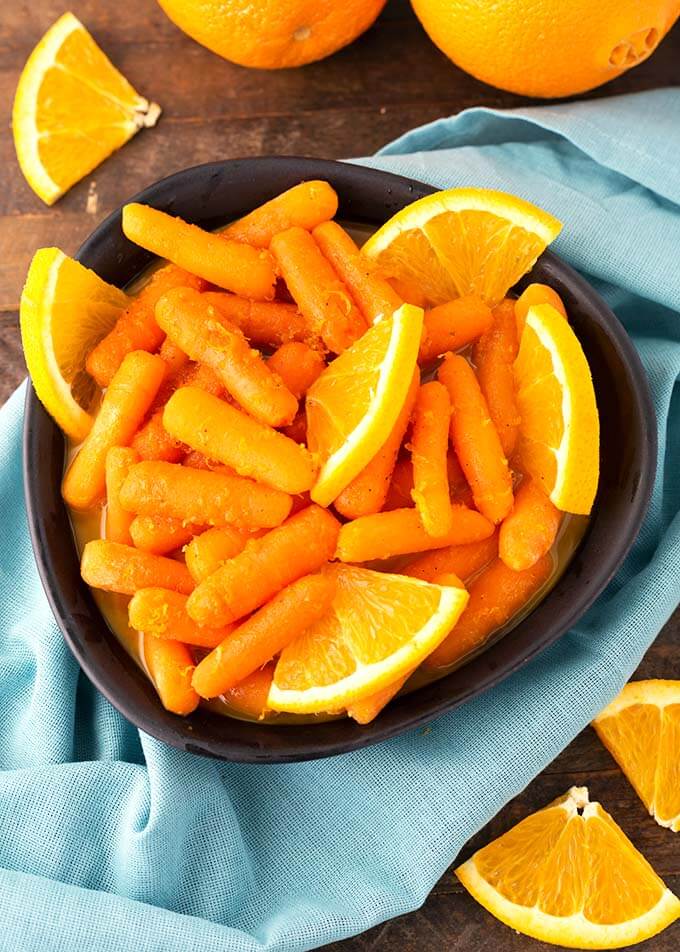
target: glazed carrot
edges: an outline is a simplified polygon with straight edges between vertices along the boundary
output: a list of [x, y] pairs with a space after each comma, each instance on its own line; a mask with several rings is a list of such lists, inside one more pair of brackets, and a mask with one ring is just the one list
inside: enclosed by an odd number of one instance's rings
[[313, 335], [306, 321], [299, 312], [295, 304], [277, 301], [267, 302], [253, 301], [223, 292], [205, 292], [204, 297], [218, 312], [222, 316], [240, 329], [248, 340], [257, 347], [275, 347], [291, 341], [307, 342], [319, 349], [322, 341]]
[[499, 556], [511, 570], [520, 571], [530, 568], [552, 547], [562, 520], [562, 513], [556, 508], [540, 485], [530, 478], [525, 477], [516, 493], [513, 509], [501, 525], [499, 536]]
[[187, 354], [173, 342], [165, 338], [159, 349], [159, 355], [169, 367], [169, 377], [173, 377], [189, 363], [189, 358]]
[[[412, 461], [408, 457], [397, 460], [383, 510], [389, 511], [399, 508], [410, 508], [413, 502], [412, 493], [414, 486]], [[454, 451], [450, 446], [446, 458], [448, 484], [452, 501], [472, 507], [472, 499], [469, 487]]]
[[446, 666], [458, 661], [483, 644], [494, 631], [509, 621], [539, 589], [548, 578], [553, 568], [552, 558], [546, 554], [532, 568], [519, 572], [514, 572], [499, 558], [490, 564], [469, 586], [469, 602], [455, 627], [439, 646], [423, 663], [428, 668]]
[[220, 472], [204, 471], [160, 461], [143, 461], [132, 467], [121, 489], [120, 497], [123, 507], [136, 514], [156, 516], [167, 516], [189, 523], [211, 525], [233, 524], [245, 528], [255, 528], [277, 526], [288, 516], [292, 503], [291, 498], [284, 493], [239, 477]]
[[178, 641], [155, 638], [146, 634], [143, 638], [143, 659], [163, 706], [173, 713], [180, 715], [188, 715], [196, 709], [200, 699], [191, 686], [191, 679], [194, 669], [193, 659], [187, 646]]
[[280, 377], [286, 387], [298, 400], [303, 396], [326, 367], [325, 361], [322, 355], [308, 345], [302, 342], [292, 341], [281, 345], [267, 361], [268, 368]]
[[187, 545], [185, 551], [186, 564], [196, 582], [200, 582], [215, 571], [227, 560], [232, 558], [243, 550], [246, 544], [256, 534], [230, 526], [222, 526], [209, 529], [194, 537]]
[[347, 715], [361, 725], [366, 725], [375, 719], [380, 712], [394, 697], [402, 688], [413, 672], [411, 670], [394, 682], [388, 685], [376, 693], [364, 698], [353, 701], [347, 708]]
[[183, 461], [183, 465], [192, 468], [202, 470], [209, 470], [234, 476], [238, 474], [230, 467], [216, 461], [210, 459], [198, 451], [194, 450], [190, 450]]
[[429, 582], [439, 584], [442, 577], [453, 573], [465, 582], [498, 556], [498, 533], [495, 532], [487, 538], [479, 541], [461, 545], [454, 545], [423, 554], [400, 570], [402, 574]]
[[451, 531], [445, 536], [435, 538], [426, 533], [416, 509], [398, 509], [366, 516], [344, 524], [340, 530], [335, 557], [344, 562], [363, 562], [388, 558], [398, 555], [430, 550], [434, 548], [480, 541], [493, 533], [493, 525], [478, 512], [456, 503], [453, 508], [453, 523]]
[[426, 309], [428, 304], [427, 298], [419, 286], [413, 280], [409, 280], [392, 277], [388, 277], [387, 280], [402, 301]]
[[136, 630], [160, 639], [168, 639], [199, 647], [213, 648], [220, 644], [233, 630], [233, 625], [220, 628], [206, 628], [198, 626], [188, 615], [186, 611], [187, 596], [172, 590], [158, 587], [151, 587], [138, 590], [131, 599], [128, 608], [128, 616], [131, 627]]
[[448, 388], [452, 406], [451, 425], [451, 437], [454, 449], [473, 494], [474, 501], [479, 511], [494, 523], [502, 521], [511, 509], [513, 500], [511, 475], [498, 434], [490, 418], [489, 410], [472, 367], [461, 356], [448, 354], [438, 371], [439, 380]]
[[106, 495], [107, 499], [105, 530], [107, 540], [125, 544], [131, 544], [130, 526], [133, 516], [120, 506], [119, 493], [130, 467], [139, 461], [139, 455], [131, 448], [114, 446], [109, 449], [106, 455], [105, 466]]
[[140, 458], [146, 460], [158, 460], [173, 463], [179, 462], [182, 458], [186, 449], [181, 442], [172, 437], [163, 426], [163, 408], [154, 411], [144, 424], [139, 428], [132, 441], [132, 446]]
[[477, 338], [492, 326], [492, 313], [488, 306], [478, 297], [471, 295], [459, 298], [425, 311], [423, 330], [419, 354], [419, 363], [424, 364], [430, 363], [446, 352], [458, 350]]
[[199, 278], [171, 264], [155, 272], [149, 281], [131, 301], [110, 332], [90, 352], [86, 361], [86, 369], [101, 387], [108, 386], [126, 354], [136, 350], [154, 351], [163, 343], [164, 334], [157, 324], [154, 314], [155, 305], [159, 297], [174, 287], [186, 286], [201, 290], [205, 283]]
[[422, 523], [429, 535], [436, 537], [446, 536], [451, 530], [453, 519], [447, 470], [448, 433], [450, 426], [451, 407], [447, 389], [440, 383], [434, 380], [421, 385], [415, 405], [411, 444], [414, 486], [412, 496]]
[[127, 238], [143, 248], [220, 287], [257, 300], [273, 299], [275, 280], [272, 258], [267, 251], [205, 231], [199, 227], [145, 205], [132, 203], [124, 206], [122, 213], [122, 229]]
[[298, 409], [298, 401], [286, 388], [281, 380], [275, 377], [257, 351], [252, 350], [241, 331], [220, 318], [215, 308], [206, 301], [204, 296], [190, 290], [178, 289], [164, 296], [156, 305], [156, 318], [171, 340], [175, 341], [192, 359], [202, 362], [212, 369], [227, 390], [246, 411], [262, 422], [275, 426], [285, 425], [292, 421]]
[[228, 561], [198, 585], [187, 606], [190, 616], [200, 624], [217, 626], [230, 623], [257, 609], [287, 585], [307, 574], [317, 571], [334, 554], [339, 528], [337, 520], [326, 510], [316, 505], [311, 506], [289, 518], [282, 526], [248, 543], [243, 551]]
[[292, 423], [281, 429], [282, 433], [295, 442], [299, 444], [306, 445], [307, 437], [307, 426], [306, 413], [301, 410], [296, 416]]
[[141, 551], [126, 545], [99, 539], [88, 542], [84, 547], [81, 560], [81, 574], [85, 582], [92, 587], [127, 595], [133, 595], [139, 588], [158, 587], [168, 588], [188, 595], [194, 589], [194, 581], [185, 565], [173, 559]]
[[103, 496], [105, 489], [105, 465], [106, 455], [111, 446], [127, 446], [152, 403], [167, 371], [167, 367], [160, 357], [151, 355], [143, 351], [135, 351], [126, 355], [104, 395], [93, 426], [67, 470], [63, 483], [62, 493], [67, 504], [76, 509], [89, 509]]
[[504, 299], [493, 311], [493, 325], [478, 340], [473, 349], [473, 358], [480, 387], [486, 401], [491, 419], [497, 431], [506, 459], [511, 456], [517, 440], [520, 417], [516, 402], [513, 367], [518, 348], [514, 304], [511, 299]]
[[207, 699], [223, 694], [261, 667], [329, 611], [335, 591], [335, 582], [327, 576], [316, 574], [300, 578], [281, 590], [268, 602], [242, 623], [198, 664], [192, 678], [192, 685], [199, 695]]
[[[389, 491], [398, 453], [408, 426], [419, 389], [420, 375], [416, 367], [410, 389], [401, 412], [387, 440], [369, 463], [348, 485], [333, 502], [336, 510], [349, 519], [353, 519], [380, 511], [383, 507]], [[405, 504], [411, 505], [410, 495]]]
[[350, 293], [369, 325], [383, 317], [388, 317], [404, 303], [391, 285], [377, 273], [372, 262], [360, 254], [359, 249], [349, 234], [336, 221], [327, 221], [313, 229], [313, 236], [322, 252]]
[[331, 265], [323, 255], [313, 237], [301, 228], [291, 228], [274, 236], [271, 243], [271, 249], [291, 295], [314, 333], [321, 337], [326, 347], [333, 353], [341, 353], [363, 334], [367, 327], [365, 320], [354, 303], [347, 289], [337, 276]]
[[531, 306], [541, 304], [550, 304], [566, 318], [567, 314], [566, 309], [558, 293], [549, 286], [541, 283], [531, 283], [514, 303], [514, 307], [518, 337], [521, 337], [528, 310]]
[[229, 709], [253, 719], [262, 719], [269, 710], [267, 702], [275, 668], [275, 662], [273, 661], [248, 676], [222, 695], [222, 699]]
[[296, 185], [260, 206], [222, 231], [226, 237], [246, 242], [257, 247], [267, 248], [275, 235], [292, 227], [300, 227], [310, 231], [318, 224], [334, 217], [338, 206], [338, 198], [336, 192], [327, 182], [320, 180], [313, 180]]
[[132, 520], [130, 527], [131, 540], [135, 547], [143, 551], [163, 555], [180, 548], [190, 541], [195, 535], [203, 531], [201, 526], [186, 524], [180, 520], [168, 517], [145, 515], [137, 515]]
[[251, 477], [268, 486], [287, 493], [295, 494], [311, 489], [316, 477], [316, 465], [307, 449], [268, 426], [252, 418], [224, 401], [193, 387], [185, 387], [175, 392], [166, 405], [163, 417], [164, 427], [172, 436], [213, 459], [232, 467], [240, 476]]

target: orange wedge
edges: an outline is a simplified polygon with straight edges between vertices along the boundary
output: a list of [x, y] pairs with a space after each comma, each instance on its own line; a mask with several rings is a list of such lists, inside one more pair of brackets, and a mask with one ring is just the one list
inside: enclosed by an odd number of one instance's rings
[[455, 872], [457, 877], [474, 898], [498, 919], [519, 932], [545, 942], [577, 949], [614, 949], [640, 942], [660, 932], [680, 916], [680, 903], [599, 803], [589, 801], [587, 788], [573, 787], [561, 798], [526, 818], [502, 836], [477, 852]]
[[680, 680], [645, 680], [627, 684], [622, 691], [593, 721], [593, 726], [600, 739], [618, 763], [650, 814], [659, 824], [676, 832], [680, 831]]
[[402, 576], [334, 563], [323, 570], [334, 578], [337, 588], [331, 612], [283, 650], [277, 663], [267, 705], [274, 710], [301, 713], [342, 710], [352, 703], [376, 693], [412, 670], [438, 645], [455, 624], [468, 601], [468, 595], [463, 587], [441, 586]]
[[144, 127], [155, 125], [161, 109], [139, 95], [109, 60], [73, 13], [64, 13], [44, 35], [31, 54], [21, 74], [15, 96], [12, 123], [16, 152], [23, 173], [29, 185], [44, 202], [51, 205], [73, 185]]
[[521, 419], [517, 455], [521, 468], [534, 477], [559, 510], [589, 515], [595, 498], [599, 477], [599, 419], [591, 373], [579, 340], [562, 314], [549, 304], [529, 307], [514, 370], [518, 407]]

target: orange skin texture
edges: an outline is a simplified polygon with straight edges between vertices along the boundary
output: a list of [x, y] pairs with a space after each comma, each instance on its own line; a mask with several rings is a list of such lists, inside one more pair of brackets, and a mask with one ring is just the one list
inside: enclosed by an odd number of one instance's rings
[[498, 553], [498, 532], [483, 540], [462, 545], [454, 545], [426, 553], [409, 563], [401, 572], [406, 576], [418, 578], [431, 583], [441, 584], [440, 580], [443, 576], [454, 574], [465, 582], [497, 557]]
[[242, 552], [229, 560], [199, 584], [188, 604], [187, 609], [192, 618], [200, 624], [217, 626], [230, 623], [257, 609], [288, 585], [305, 575], [318, 571], [324, 563], [333, 557], [339, 530], [339, 522], [326, 510], [314, 504], [287, 519], [283, 525], [248, 543]]
[[220, 315], [232, 324], [240, 328], [246, 338], [256, 347], [274, 348], [291, 341], [307, 342], [319, 348], [321, 344], [320, 339], [313, 336], [307, 323], [294, 303], [276, 301], [266, 302], [253, 301], [224, 292], [206, 291], [203, 295], [204, 299], [213, 306]]
[[130, 527], [130, 535], [134, 546], [140, 550], [162, 555], [169, 553], [180, 548], [190, 541], [195, 534], [203, 531], [200, 526], [185, 523], [180, 520], [168, 517], [136, 515], [132, 520]]
[[492, 632], [510, 620], [536, 592], [551, 574], [553, 563], [551, 555], [545, 555], [530, 568], [520, 572], [512, 572], [500, 558], [493, 561], [469, 586], [470, 599], [457, 624], [434, 652], [425, 660], [424, 665], [428, 668], [447, 666], [464, 658], [467, 654], [483, 645]]
[[452, 528], [453, 518], [447, 469], [447, 455], [451, 408], [447, 389], [441, 383], [433, 380], [421, 385], [415, 406], [411, 439], [411, 450], [414, 485], [412, 496], [422, 522], [428, 533], [436, 537], [448, 535]]
[[107, 501], [105, 531], [106, 539], [112, 541], [128, 545], [133, 544], [129, 529], [134, 516], [122, 508], [119, 499], [119, 493], [130, 467], [139, 461], [139, 455], [131, 448], [114, 446], [107, 452], [105, 464], [106, 492]]
[[567, 312], [562, 300], [556, 291], [547, 285], [539, 283], [531, 283], [514, 303], [514, 310], [516, 322], [518, 342], [522, 333], [529, 308], [534, 305], [547, 304], [551, 305], [567, 319]]
[[276, 663], [272, 661], [262, 668], [257, 670], [230, 689], [222, 694], [222, 698], [228, 707], [253, 719], [262, 719], [269, 709], [267, 703]]
[[424, 365], [430, 364], [447, 351], [457, 351], [487, 331], [492, 326], [492, 313], [488, 306], [479, 298], [470, 294], [425, 311], [423, 331], [419, 353], [419, 364]]
[[184, 552], [186, 564], [194, 579], [198, 583], [218, 569], [224, 562], [238, 554], [244, 549], [246, 544], [255, 535], [245, 530], [231, 526], [209, 528], [195, 537], [187, 544]]
[[472, 368], [463, 357], [448, 354], [438, 371], [439, 380], [448, 388], [452, 409], [450, 434], [453, 446], [466, 478], [471, 488], [476, 507], [494, 524], [501, 522], [509, 512], [513, 504], [512, 476], [496, 429], [491, 419], [489, 409]]
[[333, 218], [338, 210], [338, 196], [329, 183], [321, 180], [312, 180], [294, 186], [260, 206], [222, 231], [223, 236], [266, 249], [275, 235], [292, 227], [300, 227], [310, 231], [320, 224]]
[[143, 656], [150, 675], [163, 706], [170, 712], [184, 716], [193, 712], [199, 704], [199, 697], [190, 684], [194, 668], [193, 657], [186, 645], [178, 641], [162, 639], [147, 635], [143, 636]]
[[287, 389], [299, 400], [303, 397], [321, 373], [326, 367], [325, 360], [319, 352], [303, 342], [292, 341], [283, 344], [274, 352], [267, 362], [268, 369], [280, 377]]
[[187, 595], [194, 590], [194, 582], [185, 564], [170, 558], [140, 551], [125, 545], [100, 539], [88, 542], [84, 547], [81, 559], [81, 576], [90, 587], [132, 596], [139, 589], [151, 587], [159, 587], [171, 589]]
[[255, 5], [246, 0], [160, 0], [159, 5], [176, 25], [195, 40], [226, 59], [244, 66], [266, 69], [295, 67], [324, 58], [350, 43], [371, 26], [387, 0], [313, 0], [271, 0]]
[[522, 95], [541, 97], [559, 97], [584, 92], [612, 80], [648, 57], [671, 27], [680, 13], [679, 0], [603, 0], [595, 5], [589, 0], [502, 0], [485, 6], [482, 17], [477, 0], [412, 0], [413, 9], [433, 42], [462, 69], [486, 83]]
[[270, 248], [290, 293], [314, 334], [319, 336], [328, 350], [336, 354], [341, 353], [367, 330], [366, 321], [354, 303], [348, 290], [323, 254], [313, 237], [302, 228], [291, 228], [276, 235], [272, 240]]
[[129, 625], [134, 629], [156, 638], [179, 641], [188, 645], [209, 648], [213, 648], [220, 644], [233, 630], [233, 625], [220, 628], [206, 628], [198, 626], [186, 613], [187, 596], [172, 590], [156, 587], [141, 589], [134, 594], [128, 606]]
[[499, 555], [506, 565], [515, 571], [521, 571], [530, 568], [551, 549], [562, 521], [563, 514], [556, 508], [540, 485], [530, 478], [525, 478], [516, 493], [512, 511], [501, 524], [499, 536]]
[[[390, 487], [398, 453], [411, 418], [419, 388], [420, 376], [416, 368], [409, 392], [401, 412], [388, 438], [375, 456], [369, 463], [347, 486], [334, 501], [334, 508], [348, 519], [355, 519], [361, 516], [379, 512], [384, 506]], [[411, 505], [410, 494], [403, 505]]]
[[305, 631], [308, 627], [326, 614], [330, 608], [335, 591], [335, 583], [325, 575], [308, 575], [291, 583], [234, 630], [197, 665], [191, 684], [201, 697], [210, 698], [223, 694], [260, 668]]
[[498, 434], [506, 458], [510, 458], [517, 442], [520, 415], [516, 404], [513, 365], [518, 349], [514, 300], [507, 299], [493, 309], [493, 323], [490, 329], [479, 338], [473, 349], [473, 358], [480, 387], [488, 406], [490, 415]]

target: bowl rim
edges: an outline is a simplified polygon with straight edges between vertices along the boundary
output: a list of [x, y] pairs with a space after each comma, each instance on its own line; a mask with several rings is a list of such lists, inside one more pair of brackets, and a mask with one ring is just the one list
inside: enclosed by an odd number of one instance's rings
[[[41, 582], [57, 624], [85, 675], [118, 711], [136, 727], [158, 739], [191, 752], [238, 762], [271, 763], [307, 760], [340, 754], [380, 742], [429, 722], [500, 683], [560, 638], [592, 605], [619, 568], [635, 540], [650, 503], [656, 469], [657, 443], [654, 407], [646, 375], [639, 356], [627, 332], [593, 287], [550, 249], [539, 258], [543, 268], [553, 272], [597, 307], [599, 324], [627, 370], [637, 409], [639, 477], [616, 548], [605, 553], [587, 587], [580, 587], [580, 595], [556, 613], [533, 641], [504, 662], [494, 665], [493, 654], [511, 633], [520, 630], [526, 619], [463, 666], [432, 683], [441, 686], [428, 703], [423, 694], [430, 685], [409, 694], [409, 709], [391, 703], [391, 717], [380, 716], [365, 728], [352, 723], [339, 738], [322, 740], [324, 723], [300, 725], [271, 725], [265, 730], [261, 722], [239, 721], [213, 713], [220, 723], [245, 725], [261, 735], [276, 737], [274, 749], [261, 739], [197, 737], [191, 720], [167, 713], [156, 700], [156, 711], [150, 715], [115, 688], [119, 685], [107, 670], [94, 663], [83, 638], [78, 634], [79, 618], [58, 581], [53, 533], [48, 532], [38, 490], [40, 468], [34, 464], [42, 433], [55, 436], [61, 432], [39, 402], [31, 385], [27, 388], [23, 433], [23, 463], [24, 495], [31, 543]], [[234, 174], [261, 176], [292, 169], [299, 180], [331, 177], [338, 189], [364, 177], [390, 190], [407, 190], [415, 199], [438, 189], [413, 179], [358, 164], [296, 156], [261, 156], [249, 158], [220, 160], [183, 169], [152, 183], [109, 214], [82, 244], [74, 257], [86, 264], [113, 230], [120, 230], [121, 207], [131, 201], [154, 204], [195, 178], [207, 180], [227, 170]], [[84, 611], [93, 613], [125, 654], [127, 664], [146, 677], [112, 634], [85, 583], [81, 581]], [[447, 696], [443, 688], [460, 670], [472, 673], [467, 686], [459, 686], [455, 695]], [[556, 584], [527, 617], [547, 603], [571, 571], [576, 554]], [[58, 492], [51, 505], [66, 509]], [[326, 724], [349, 724], [347, 718]]]

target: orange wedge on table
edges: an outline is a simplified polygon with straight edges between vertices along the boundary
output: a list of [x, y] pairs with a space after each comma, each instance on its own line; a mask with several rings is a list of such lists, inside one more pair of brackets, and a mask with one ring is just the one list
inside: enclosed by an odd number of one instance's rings
[[659, 824], [676, 832], [680, 831], [680, 680], [645, 680], [627, 684], [622, 691], [593, 721], [593, 726], [600, 739], [618, 763], [650, 814]]
[[29, 185], [44, 202], [51, 205], [73, 185], [144, 127], [154, 125], [160, 113], [160, 108], [139, 95], [109, 60], [77, 18], [72, 13], [64, 13], [45, 34], [31, 54], [22, 72], [15, 96], [12, 122], [15, 146], [20, 166]]
[[371, 695], [394, 682], [417, 666], [443, 639], [455, 624], [468, 601], [468, 595], [464, 588], [436, 585], [399, 575], [380, 572], [332, 562], [324, 571], [332, 576], [338, 586], [331, 612], [307, 630], [304, 635], [283, 650], [277, 663], [268, 699], [270, 709], [298, 713], [312, 713], [343, 710], [351, 703]]
[[438, 192], [412, 203], [395, 215], [363, 244], [362, 254], [374, 260], [387, 275], [413, 283], [421, 289], [431, 304], [437, 305], [467, 294], [476, 294], [492, 305], [498, 303], [561, 231], [561, 223], [550, 214], [521, 198], [499, 191], [480, 188], [458, 188]]
[[578, 338], [562, 315], [549, 304], [529, 307], [514, 368], [518, 407], [521, 419], [517, 456], [522, 468], [538, 481], [558, 509], [575, 514], [589, 514], [593, 504], [599, 479], [599, 419], [591, 373]]
[[573, 787], [563, 797], [523, 820], [502, 836], [478, 851], [456, 871], [457, 877], [474, 898], [498, 919], [519, 932], [545, 942], [577, 949], [605, 949], [618, 948], [642, 941], [656, 934], [676, 920], [680, 914], [680, 903], [599, 803], [589, 801], [588, 789]]

